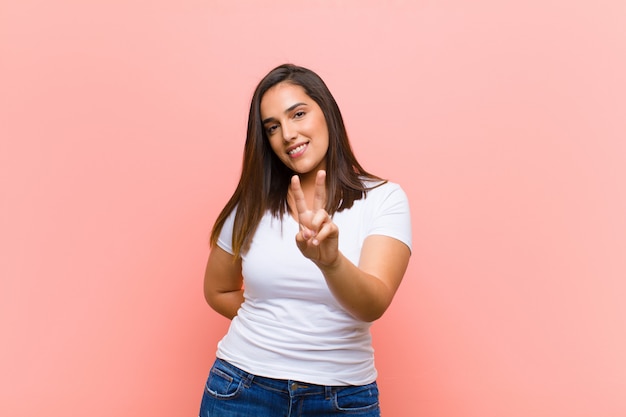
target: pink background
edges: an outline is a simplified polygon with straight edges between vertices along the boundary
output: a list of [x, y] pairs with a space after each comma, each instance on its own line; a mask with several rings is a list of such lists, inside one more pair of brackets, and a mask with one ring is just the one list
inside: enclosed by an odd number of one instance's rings
[[195, 416], [215, 346], [228, 324], [209, 309], [202, 298], [202, 278], [211, 224], [234, 187], [239, 172], [248, 104], [254, 87], [263, 73], [286, 60], [312, 68], [326, 80], [342, 108], [357, 156], [367, 169], [402, 184], [410, 197], [414, 222], [414, 253], [407, 275], [390, 310], [374, 327], [384, 415], [391, 417], [534, 417], [622, 416], [626, 414], [626, 11], [625, 1], [432, 1], [314, 0], [302, 3], [287, 1], [2, 0], [0, 7], [0, 244], [0, 416]]

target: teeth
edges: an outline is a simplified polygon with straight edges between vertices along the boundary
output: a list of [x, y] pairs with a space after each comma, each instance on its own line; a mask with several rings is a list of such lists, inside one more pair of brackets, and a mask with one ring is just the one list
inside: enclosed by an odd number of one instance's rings
[[303, 150], [306, 146], [306, 144], [303, 144], [292, 150], [287, 153], [290, 155], [292, 155], [297, 153]]

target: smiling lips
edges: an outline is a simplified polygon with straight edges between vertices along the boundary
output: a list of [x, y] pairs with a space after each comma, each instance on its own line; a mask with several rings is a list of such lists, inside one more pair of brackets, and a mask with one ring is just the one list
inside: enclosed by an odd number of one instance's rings
[[287, 153], [291, 158], [295, 158], [299, 156], [305, 151], [308, 146], [308, 142], [307, 142], [287, 151]]

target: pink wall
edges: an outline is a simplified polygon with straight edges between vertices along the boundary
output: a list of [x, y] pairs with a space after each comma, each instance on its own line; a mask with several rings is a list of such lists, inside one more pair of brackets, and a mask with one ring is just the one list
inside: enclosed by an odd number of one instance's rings
[[82, 1], [2, 0], [0, 7], [0, 231], [0, 334], [0, 416], [196, 416], [205, 375], [227, 324], [204, 304], [201, 285], [210, 225], [235, 184], [240, 165], [248, 102], [259, 76], [286, 60], [313, 68], [324, 77], [342, 107], [357, 154], [367, 168], [404, 185], [412, 203], [415, 245], [411, 265], [395, 302], [374, 328], [385, 416], [468, 417], [589, 417], [626, 415], [626, 138], [626, 4], [622, 1], [520, 1], [512, 6], [499, 1], [276, 1]]

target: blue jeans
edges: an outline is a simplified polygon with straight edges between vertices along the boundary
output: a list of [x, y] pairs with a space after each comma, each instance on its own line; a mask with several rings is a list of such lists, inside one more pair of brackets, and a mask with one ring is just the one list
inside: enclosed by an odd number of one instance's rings
[[242, 370], [221, 359], [217, 359], [209, 374], [202, 399], [199, 417], [306, 417], [343, 416], [380, 417], [377, 382], [362, 386], [329, 386], [317, 385], [288, 380], [282, 380], [256, 376]]

